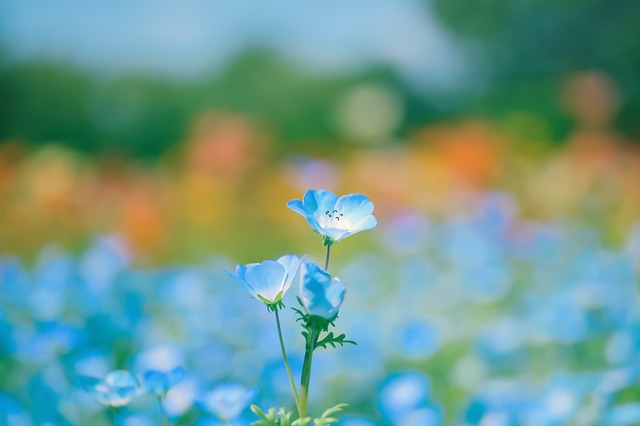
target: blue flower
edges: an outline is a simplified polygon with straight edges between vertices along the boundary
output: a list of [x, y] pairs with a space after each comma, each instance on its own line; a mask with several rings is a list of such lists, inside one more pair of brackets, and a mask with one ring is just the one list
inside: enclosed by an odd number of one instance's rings
[[337, 316], [339, 309], [344, 299], [346, 288], [344, 284], [337, 278], [332, 276], [313, 263], [305, 263], [301, 280], [300, 298], [304, 307], [309, 314], [332, 320]]
[[117, 370], [109, 373], [102, 379], [87, 377], [80, 377], [82, 387], [100, 403], [107, 406], [120, 407], [129, 403], [132, 398], [140, 393], [141, 389], [139, 382], [129, 371]]
[[325, 244], [331, 244], [358, 232], [371, 229], [377, 226], [377, 220], [372, 214], [375, 206], [368, 198], [361, 194], [350, 194], [338, 198], [335, 194], [327, 190], [308, 190], [305, 194], [303, 200], [290, 200], [287, 205], [290, 209], [302, 215], [307, 221], [314, 231], [324, 236]]
[[163, 396], [174, 386], [184, 378], [185, 370], [181, 367], [177, 367], [172, 370], [167, 372], [164, 371], [150, 370], [144, 373], [143, 380], [145, 387], [149, 392], [158, 396]]
[[429, 401], [430, 391], [430, 384], [428, 380], [422, 373], [416, 372], [403, 372], [390, 375], [385, 382], [379, 392], [378, 401], [380, 410], [384, 417], [388, 419], [395, 419], [408, 414], [411, 412], [427, 405]]
[[219, 385], [199, 399], [206, 410], [215, 415], [223, 422], [228, 422], [233, 420], [240, 415], [257, 395], [257, 389], [253, 388], [246, 388], [239, 384], [230, 383]]
[[280, 302], [289, 289], [296, 274], [305, 257], [299, 258], [293, 255], [285, 255], [275, 261], [267, 260], [260, 263], [256, 263], [245, 265], [237, 265], [235, 273], [225, 271], [229, 276], [237, 281], [245, 287], [253, 297], [260, 300], [269, 306]]

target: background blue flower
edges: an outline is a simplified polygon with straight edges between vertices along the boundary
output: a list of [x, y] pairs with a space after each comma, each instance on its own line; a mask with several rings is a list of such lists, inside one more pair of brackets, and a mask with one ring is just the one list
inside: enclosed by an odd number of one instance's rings
[[181, 367], [177, 367], [169, 371], [162, 371], [152, 370], [146, 371], [143, 375], [143, 379], [144, 387], [150, 392], [156, 395], [161, 396], [165, 394], [184, 378], [185, 370]]

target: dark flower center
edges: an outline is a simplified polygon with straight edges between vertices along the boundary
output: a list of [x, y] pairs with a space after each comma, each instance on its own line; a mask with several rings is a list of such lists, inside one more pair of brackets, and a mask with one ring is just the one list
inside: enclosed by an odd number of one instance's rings
[[339, 221], [343, 214], [338, 212], [337, 210], [333, 210], [331, 213], [328, 209], [325, 213], [330, 219], [334, 220]]

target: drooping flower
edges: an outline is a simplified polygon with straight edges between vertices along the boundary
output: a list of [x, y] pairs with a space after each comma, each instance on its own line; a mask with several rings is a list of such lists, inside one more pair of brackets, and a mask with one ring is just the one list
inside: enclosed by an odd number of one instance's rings
[[217, 386], [211, 391], [203, 395], [199, 400], [200, 404], [208, 411], [216, 416], [223, 422], [230, 422], [237, 418], [248, 406], [257, 395], [257, 389], [253, 388], [246, 388], [240, 384], [232, 383], [225, 383]]
[[163, 396], [174, 386], [184, 378], [185, 370], [181, 367], [177, 367], [169, 371], [149, 370], [143, 374], [143, 380], [145, 388], [151, 393], [157, 396]]
[[332, 276], [328, 273], [320, 268], [314, 263], [309, 262], [304, 264], [301, 279], [300, 298], [304, 307], [308, 314], [321, 317], [328, 320], [333, 320], [337, 315], [344, 298], [346, 287], [338, 278]]
[[308, 190], [302, 200], [291, 200], [286, 204], [290, 209], [305, 217], [314, 231], [324, 236], [325, 244], [332, 244], [346, 237], [362, 231], [371, 229], [377, 226], [377, 220], [372, 214], [374, 207], [373, 203], [365, 196], [361, 194], [350, 194], [340, 197], [327, 190]]
[[280, 302], [289, 289], [296, 274], [305, 257], [299, 258], [293, 255], [285, 255], [274, 261], [268, 260], [258, 263], [243, 265], [237, 265], [235, 273], [225, 271], [229, 276], [244, 286], [254, 298], [258, 299], [268, 305], [272, 305]]
[[141, 386], [137, 379], [132, 374], [127, 371], [121, 370], [116, 370], [109, 373], [102, 379], [90, 377], [80, 377], [82, 387], [100, 403], [106, 406], [116, 407], [120, 407], [129, 403], [134, 396], [138, 395], [141, 391]]

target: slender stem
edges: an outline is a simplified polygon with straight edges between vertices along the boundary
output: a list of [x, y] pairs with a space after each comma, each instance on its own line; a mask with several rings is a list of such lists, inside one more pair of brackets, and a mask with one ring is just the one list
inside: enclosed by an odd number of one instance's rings
[[297, 389], [293, 377], [287, 356], [282, 334], [280, 321], [279, 317], [278, 308], [274, 309], [276, 320], [279, 339], [281, 349], [283, 357], [284, 362], [294, 396], [295, 401], [297, 410], [300, 416], [301, 410], [299, 398]]
[[110, 412], [111, 410], [112, 415], [113, 425], [116, 426], [117, 426], [117, 412], [115, 407], [111, 407]]
[[168, 416], [164, 408], [163, 401], [163, 397], [164, 396], [160, 395], [158, 397], [158, 401], [160, 412], [162, 419], [163, 425], [168, 426], [169, 426]]
[[306, 342], [306, 348], [302, 371], [300, 393], [300, 418], [307, 417], [308, 397], [313, 353], [320, 334], [315, 329], [311, 329]]
[[329, 270], [328, 269], [329, 264], [330, 256], [331, 243], [328, 243], [327, 246], [326, 258], [325, 263], [325, 271]]

